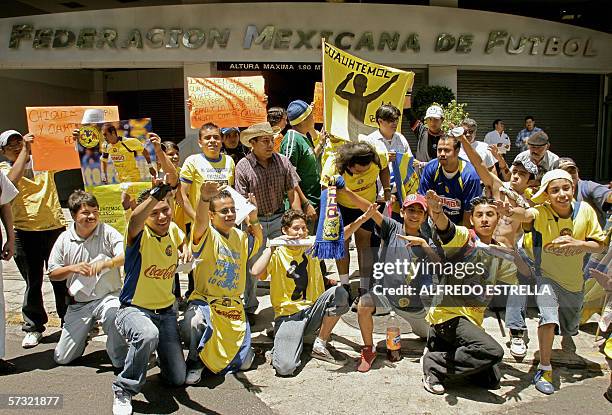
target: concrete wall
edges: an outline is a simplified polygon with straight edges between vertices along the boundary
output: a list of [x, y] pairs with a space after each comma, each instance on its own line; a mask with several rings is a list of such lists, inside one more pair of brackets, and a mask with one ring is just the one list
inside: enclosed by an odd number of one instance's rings
[[25, 111], [25, 107], [36, 106], [84, 105], [103, 102], [92, 102], [94, 91], [94, 70], [0, 70], [0, 91], [2, 91], [2, 98], [0, 102], [0, 130], [13, 129], [23, 132], [27, 131], [27, 123]]

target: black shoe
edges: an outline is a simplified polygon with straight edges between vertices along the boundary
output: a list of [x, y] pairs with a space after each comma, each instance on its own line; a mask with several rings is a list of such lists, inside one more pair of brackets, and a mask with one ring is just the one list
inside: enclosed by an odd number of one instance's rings
[[247, 319], [251, 327], [255, 326], [256, 322], [256, 314], [254, 313], [247, 313]]
[[500, 389], [501, 372], [498, 367], [498, 365], [494, 365], [489, 369], [470, 376], [469, 375], [469, 380], [474, 384], [478, 386], [482, 387], [488, 390], [495, 390]]
[[12, 374], [16, 372], [16, 365], [11, 362], [9, 362], [3, 359], [0, 359], [0, 375], [5, 375]]

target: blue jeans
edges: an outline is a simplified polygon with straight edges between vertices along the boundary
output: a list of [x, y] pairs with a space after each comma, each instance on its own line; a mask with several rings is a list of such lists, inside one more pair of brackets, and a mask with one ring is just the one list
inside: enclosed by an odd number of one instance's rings
[[117, 377], [113, 385], [113, 391], [121, 390], [133, 396], [139, 393], [145, 383], [148, 363], [151, 354], [157, 349], [162, 378], [170, 384], [176, 386], [184, 384], [186, 373], [186, 368], [180, 341], [176, 312], [172, 309], [158, 314], [150, 310], [130, 306], [119, 309], [116, 315], [116, 325], [119, 333], [125, 337], [129, 345], [128, 352], [123, 370]]

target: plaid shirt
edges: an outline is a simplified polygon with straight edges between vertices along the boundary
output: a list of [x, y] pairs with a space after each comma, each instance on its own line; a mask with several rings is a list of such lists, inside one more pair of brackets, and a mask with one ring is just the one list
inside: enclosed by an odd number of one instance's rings
[[248, 197], [248, 193], [254, 193], [257, 203], [259, 216], [267, 216], [276, 213], [284, 208], [284, 200], [288, 191], [294, 189], [298, 184], [300, 179], [294, 167], [288, 158], [275, 152], [266, 167], [257, 161], [255, 155], [251, 152], [236, 165], [235, 172], [235, 188], [243, 197]]
[[539, 131], [542, 131], [542, 129], [538, 127], [535, 127], [530, 131], [525, 128], [520, 131], [519, 132], [515, 140], [515, 146], [523, 151], [527, 150], [528, 148], [526, 141], [527, 138], [533, 134]]

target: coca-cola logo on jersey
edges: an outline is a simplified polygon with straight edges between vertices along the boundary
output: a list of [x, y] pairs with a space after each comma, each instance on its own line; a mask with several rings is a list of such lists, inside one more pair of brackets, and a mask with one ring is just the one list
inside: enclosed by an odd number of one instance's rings
[[165, 268], [159, 268], [155, 265], [151, 265], [145, 270], [144, 275], [149, 278], [160, 279], [164, 280], [174, 278], [174, 276], [177, 265], [175, 263], [169, 267], [164, 269]]

